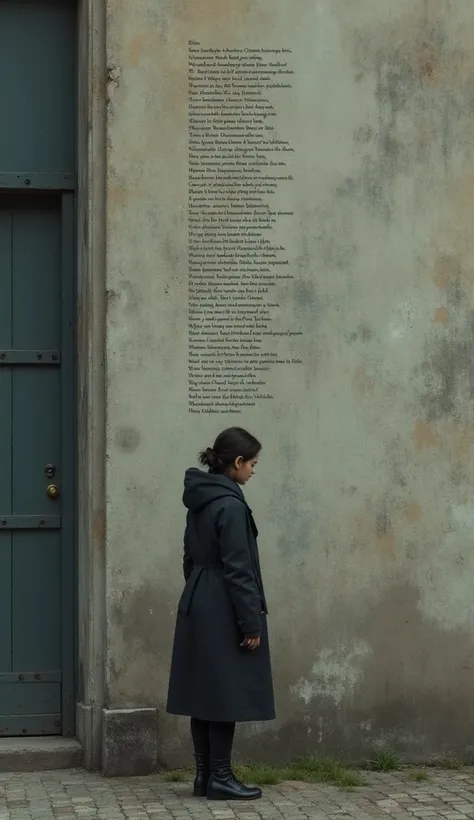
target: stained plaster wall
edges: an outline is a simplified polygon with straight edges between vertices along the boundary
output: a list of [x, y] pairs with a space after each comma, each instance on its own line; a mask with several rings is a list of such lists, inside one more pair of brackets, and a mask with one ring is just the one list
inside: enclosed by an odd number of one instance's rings
[[[241, 741], [243, 752], [276, 759], [317, 750], [361, 757], [380, 740], [393, 742], [413, 759], [467, 753], [471, 750], [474, 643], [472, 594], [474, 511], [471, 461], [474, 436], [472, 415], [474, 332], [472, 277], [474, 261], [474, 164], [472, 142], [474, 119], [474, 17], [471, 0], [397, 0], [243, 0], [231, 4], [216, 0], [108, 0], [106, 28], [108, 86], [106, 212], [107, 365], [106, 514], [106, 702], [111, 708], [158, 707], [160, 760], [171, 763], [187, 760], [186, 724], [164, 715], [173, 626], [180, 589], [183, 512], [180, 502], [183, 472], [225, 423], [241, 423], [263, 439], [265, 452], [248, 496], [260, 526], [262, 559], [268, 592], [278, 710], [277, 724], [245, 729]], [[296, 277], [282, 296], [284, 317], [304, 330], [303, 366], [275, 387], [275, 401], [229, 419], [187, 414], [187, 46], [190, 37], [208, 45], [291, 47], [296, 79], [282, 126], [296, 147], [298, 162], [294, 205], [298, 218], [292, 245]]]

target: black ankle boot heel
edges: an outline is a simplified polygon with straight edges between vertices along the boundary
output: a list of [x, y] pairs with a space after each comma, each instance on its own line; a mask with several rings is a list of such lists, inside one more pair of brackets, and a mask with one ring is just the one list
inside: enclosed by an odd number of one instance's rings
[[224, 760], [211, 760], [211, 772], [207, 790], [207, 796], [209, 800], [216, 801], [236, 800], [245, 801], [249, 801], [256, 800], [262, 797], [262, 793], [260, 789], [255, 787], [247, 787], [236, 778], [232, 771], [230, 759]]
[[210, 767], [209, 758], [205, 755], [201, 755], [195, 754], [196, 764], [196, 775], [194, 785], [193, 796], [196, 797], [203, 798], [207, 796], [207, 791], [210, 774]]

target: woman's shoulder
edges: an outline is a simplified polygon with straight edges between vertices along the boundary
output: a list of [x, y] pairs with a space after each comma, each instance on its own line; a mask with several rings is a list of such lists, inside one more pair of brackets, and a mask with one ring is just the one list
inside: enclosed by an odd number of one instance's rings
[[246, 511], [247, 505], [244, 497], [242, 496], [232, 495], [224, 495], [217, 500], [217, 504], [222, 507], [228, 509], [239, 511]]
[[213, 504], [213, 511], [216, 516], [221, 517], [231, 517], [241, 519], [248, 517], [250, 511], [244, 497], [240, 497], [236, 495], [225, 495], [218, 499]]

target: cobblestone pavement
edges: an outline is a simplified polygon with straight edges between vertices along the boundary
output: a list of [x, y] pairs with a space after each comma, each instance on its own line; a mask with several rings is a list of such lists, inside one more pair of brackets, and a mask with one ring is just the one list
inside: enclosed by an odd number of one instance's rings
[[355, 820], [371, 820], [393, 816], [395, 820], [466, 820], [474, 817], [474, 768], [457, 771], [428, 770], [428, 781], [415, 783], [409, 771], [392, 774], [367, 774], [366, 785], [349, 792], [328, 785], [289, 783], [276, 788], [265, 788], [263, 799], [252, 804], [214, 803], [191, 798], [189, 783], [168, 784], [158, 776], [144, 778], [107, 780], [98, 775], [79, 770], [24, 774], [0, 773], [0, 820], [129, 820], [233, 820], [275, 820], [282, 817], [291, 820], [341, 820], [346, 817]]

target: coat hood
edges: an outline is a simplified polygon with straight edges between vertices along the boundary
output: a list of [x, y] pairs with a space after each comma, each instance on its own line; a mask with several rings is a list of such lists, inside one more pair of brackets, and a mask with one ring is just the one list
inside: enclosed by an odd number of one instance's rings
[[183, 502], [186, 508], [194, 512], [198, 512], [210, 503], [220, 498], [228, 496], [235, 497], [245, 504], [245, 499], [243, 493], [238, 484], [237, 484], [226, 476], [221, 474], [211, 474], [195, 468], [191, 468], [186, 471], [184, 482]]

